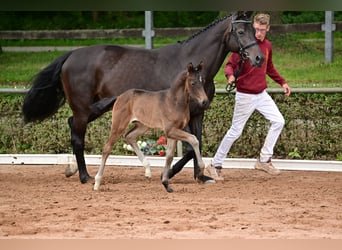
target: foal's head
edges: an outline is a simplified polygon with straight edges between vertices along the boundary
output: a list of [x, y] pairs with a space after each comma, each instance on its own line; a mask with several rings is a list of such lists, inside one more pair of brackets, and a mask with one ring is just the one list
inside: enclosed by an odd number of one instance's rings
[[204, 66], [202, 61], [200, 64], [195, 67], [194, 67], [192, 63], [189, 63], [187, 67], [186, 84], [186, 88], [193, 102], [196, 102], [199, 106], [203, 108], [207, 108], [209, 104], [209, 100], [205, 92], [204, 88], [205, 78], [202, 72]]

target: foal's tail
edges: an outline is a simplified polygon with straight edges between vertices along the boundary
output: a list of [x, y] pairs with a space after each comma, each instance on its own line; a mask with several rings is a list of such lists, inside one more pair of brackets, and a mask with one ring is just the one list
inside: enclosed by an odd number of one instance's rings
[[37, 121], [41, 121], [57, 112], [57, 111], [65, 102], [65, 96], [64, 94], [60, 75], [62, 66], [66, 60], [71, 54], [73, 52], [69, 52], [59, 57], [40, 72], [34, 77], [33, 85], [28, 92], [25, 97], [24, 102], [22, 108], [25, 123]]

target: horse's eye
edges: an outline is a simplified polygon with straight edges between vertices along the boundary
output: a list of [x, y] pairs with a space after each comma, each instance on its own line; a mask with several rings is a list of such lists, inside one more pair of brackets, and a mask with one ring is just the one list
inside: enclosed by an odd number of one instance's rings
[[244, 33], [244, 31], [243, 30], [239, 30], [238, 33], [239, 35], [243, 35]]

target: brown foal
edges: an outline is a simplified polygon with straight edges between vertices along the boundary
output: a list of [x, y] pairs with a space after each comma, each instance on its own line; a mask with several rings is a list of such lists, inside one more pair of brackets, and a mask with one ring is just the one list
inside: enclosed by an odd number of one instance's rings
[[150, 165], [147, 159], [140, 150], [137, 144], [137, 138], [149, 129], [158, 129], [164, 132], [167, 139], [166, 163], [162, 175], [162, 183], [168, 192], [173, 192], [173, 190], [169, 185], [168, 171], [173, 160], [177, 140], [183, 141], [189, 143], [194, 150], [200, 169], [199, 177], [202, 177], [205, 165], [200, 154], [199, 143], [198, 139], [193, 135], [183, 130], [188, 123], [190, 118], [190, 101], [195, 102], [202, 107], [207, 107], [210, 103], [203, 87], [205, 76], [202, 75], [203, 64], [202, 62], [195, 68], [192, 63], [187, 64], [187, 69], [179, 74], [174, 82], [169, 89], [158, 91], [149, 91], [138, 89], [130, 89], [118, 97], [114, 105], [112, 113], [112, 124], [109, 138], [103, 148], [101, 164], [95, 179], [94, 190], [99, 190], [100, 185], [104, 170], [105, 164], [114, 144], [117, 140], [125, 131], [130, 123], [134, 126], [125, 133], [125, 139], [132, 147], [145, 168], [145, 176], [150, 178], [151, 174]]

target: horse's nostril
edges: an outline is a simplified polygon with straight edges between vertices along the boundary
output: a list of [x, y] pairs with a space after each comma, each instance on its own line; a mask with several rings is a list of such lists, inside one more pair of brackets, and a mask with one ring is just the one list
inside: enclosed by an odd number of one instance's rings
[[202, 101], [202, 105], [203, 107], [207, 107], [209, 104], [209, 100], [207, 99]]
[[264, 59], [264, 57], [260, 56], [256, 56], [255, 60], [256, 58], [256, 62], [259, 66], [260, 65], [263, 63]]

